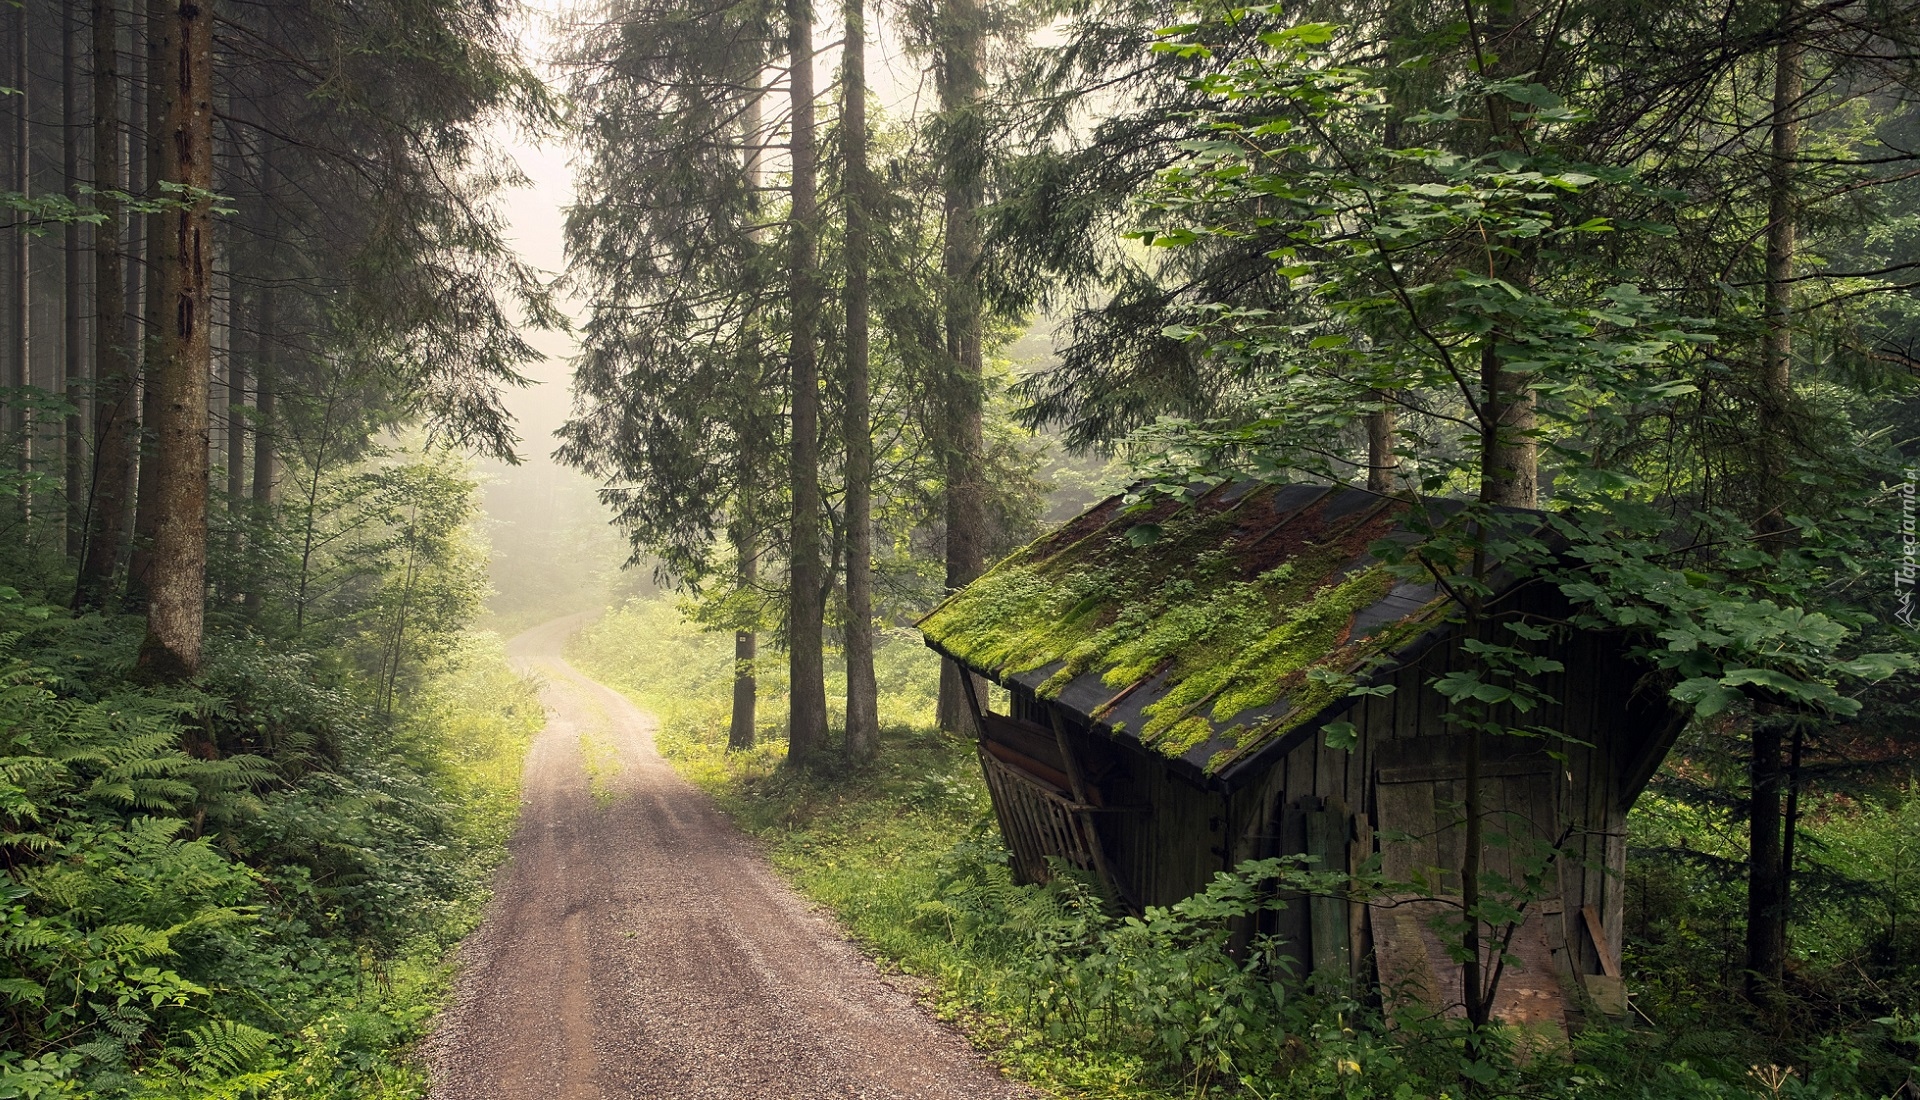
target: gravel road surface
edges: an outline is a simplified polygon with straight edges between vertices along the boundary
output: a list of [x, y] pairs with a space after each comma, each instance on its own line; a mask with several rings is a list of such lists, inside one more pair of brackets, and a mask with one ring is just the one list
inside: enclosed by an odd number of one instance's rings
[[464, 946], [456, 998], [429, 1045], [434, 1100], [611, 1100], [617, 1098], [772, 1100], [1032, 1097], [984, 1063], [961, 1036], [926, 1015], [908, 991], [887, 982], [830, 920], [798, 897], [704, 795], [674, 774], [652, 748], [653, 720], [616, 692], [582, 675], [559, 657], [566, 638], [586, 620], [573, 616], [536, 627], [508, 643], [515, 665], [542, 677], [549, 721], [528, 756], [522, 820], [487, 919]]

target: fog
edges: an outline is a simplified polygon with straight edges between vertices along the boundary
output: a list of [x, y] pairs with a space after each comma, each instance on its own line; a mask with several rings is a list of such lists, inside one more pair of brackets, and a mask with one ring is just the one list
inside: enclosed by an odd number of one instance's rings
[[[571, 404], [570, 379], [577, 343], [573, 333], [526, 330], [526, 337], [546, 357], [527, 372], [533, 384], [505, 395], [521, 436], [519, 466], [489, 460], [481, 464], [486, 534], [492, 546], [492, 609], [498, 628], [509, 631], [655, 590], [649, 567], [621, 569], [630, 554], [624, 535], [608, 525], [609, 512], [596, 500], [596, 482], [551, 458]], [[518, 125], [502, 122], [491, 135], [500, 152], [513, 160], [528, 182], [504, 197], [509, 238], [523, 260], [553, 278], [565, 268], [563, 225], [573, 186], [571, 153], [560, 134], [530, 134]], [[874, 21], [881, 34], [868, 53], [869, 83], [887, 115], [907, 119], [932, 108], [932, 76], [887, 33], [889, 22]], [[1103, 461], [1070, 459], [1054, 450], [1046, 467], [1055, 484], [1047, 519], [1057, 523], [1108, 491], [1115, 475]], [[564, 21], [579, 5], [569, 0], [534, 0], [522, 32], [524, 53], [556, 87], [564, 77], [553, 56], [553, 44], [570, 34]], [[1040, 324], [1006, 351], [1024, 370], [1052, 357], [1051, 325]], [[840, 51], [823, 48], [816, 57], [817, 83], [824, 97], [831, 94]], [[586, 317], [585, 303], [563, 299], [564, 310], [576, 323]], [[838, 29], [822, 26], [815, 38], [823, 44], [835, 39]], [[823, 21], [836, 14], [822, 9]]]
[[[551, 458], [571, 401], [569, 385], [577, 344], [574, 334], [528, 328], [524, 336], [545, 357], [527, 370], [531, 385], [505, 395], [521, 438], [518, 466], [490, 460], [480, 463], [486, 535], [492, 547], [491, 578], [495, 592], [489, 604], [501, 629], [509, 632], [559, 615], [594, 609], [615, 598], [648, 588], [649, 571], [620, 570], [629, 553], [623, 536], [608, 524], [609, 512], [597, 502], [595, 481]], [[510, 240], [522, 259], [551, 279], [564, 269], [563, 221], [573, 191], [569, 155], [558, 135], [531, 135], [518, 126], [502, 124], [492, 136], [528, 179], [528, 186], [509, 192], [504, 205]], [[526, 52], [552, 78], [548, 59], [554, 16], [564, 4], [543, 0], [523, 31]], [[577, 323], [585, 314], [579, 303], [567, 301], [565, 310]]]

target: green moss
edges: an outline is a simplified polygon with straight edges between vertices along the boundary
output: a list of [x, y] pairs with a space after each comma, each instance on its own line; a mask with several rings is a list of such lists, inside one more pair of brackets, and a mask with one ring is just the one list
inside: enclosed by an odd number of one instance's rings
[[1164, 727], [1157, 733], [1143, 733], [1143, 741], [1169, 757], [1179, 757], [1207, 741], [1213, 734], [1213, 725], [1202, 717], [1189, 717], [1168, 727]]
[[1346, 637], [1355, 614], [1386, 596], [1396, 579], [1384, 564], [1340, 576], [1357, 554], [1354, 529], [1321, 532], [1326, 541], [1298, 547], [1278, 566], [1248, 580], [1227, 544], [1233, 517], [1224, 512], [1179, 515], [1165, 522], [1160, 540], [1134, 548], [1121, 535], [1122, 520], [1048, 557], [1036, 559], [1034, 548], [1015, 555], [927, 617], [921, 627], [933, 641], [963, 661], [1003, 676], [1060, 664], [1037, 689], [1042, 698], [1056, 698], [1073, 680], [1092, 672], [1117, 693], [1164, 672], [1165, 692], [1145, 709], [1139, 738], [1169, 756], [1181, 756], [1216, 736], [1215, 727], [1286, 698], [1291, 704], [1285, 716], [1233, 727], [1234, 756], [1308, 720], [1344, 695], [1343, 685], [1305, 675], [1316, 667], [1343, 673], [1424, 628], [1424, 613], [1359, 642]]

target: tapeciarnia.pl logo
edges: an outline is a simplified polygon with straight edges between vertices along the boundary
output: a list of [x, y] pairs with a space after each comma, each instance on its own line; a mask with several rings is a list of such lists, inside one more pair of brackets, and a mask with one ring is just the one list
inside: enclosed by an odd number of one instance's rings
[[1896, 618], [1904, 625], [1912, 629], [1916, 626], [1914, 605], [1917, 567], [1920, 567], [1920, 535], [1916, 523], [1916, 484], [1920, 482], [1920, 467], [1911, 467], [1906, 472], [1906, 479], [1900, 490], [1901, 504], [1901, 554], [1894, 578], [1897, 603]]

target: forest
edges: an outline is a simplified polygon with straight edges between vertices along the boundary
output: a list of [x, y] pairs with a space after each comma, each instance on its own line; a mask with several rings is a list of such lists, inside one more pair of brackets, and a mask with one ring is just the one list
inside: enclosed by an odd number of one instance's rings
[[[0, 1097], [775, 1096], [1913, 1098], [1920, 1090], [1920, 5], [1910, 0], [1315, 0], [1257, 5], [1196, 0], [4, 0], [0, 12], [0, 853]], [[1100, 854], [1136, 807], [1080, 773], [1058, 711], [1075, 681], [1169, 692], [1126, 737], [1158, 760], [1293, 714], [1314, 752], [1358, 753], [1399, 649], [1362, 647], [1357, 615], [1416, 591], [1427, 609], [1379, 637], [1451, 637], [1449, 663], [1414, 685], [1466, 762], [1440, 866], [1404, 867], [1423, 837], [1368, 827], [1239, 861], [1231, 844], [1195, 847], [1179, 900], [1140, 902]], [[1499, 826], [1500, 746], [1521, 742], [1566, 775], [1612, 745], [1564, 723], [1579, 645], [1617, 654], [1648, 725], [1620, 827], [1526, 842]], [[1311, 489], [1418, 518], [1234, 567], [1207, 503]], [[1574, 867], [1616, 900], [1584, 926], [1599, 975], [1568, 974], [1559, 1030], [1528, 1031], [1502, 1008], [1534, 970], [1517, 944]], [[1019, 719], [1057, 743], [1066, 848], [1034, 856], [1022, 843], [987, 733]], [[1383, 921], [1402, 920], [1459, 997], [1397, 987]], [[570, 194], [532, 190], [525, 158], [566, 165]], [[536, 201], [560, 219], [551, 243], [515, 228]], [[529, 413], [542, 386], [567, 391], [557, 426]], [[647, 883], [693, 847], [681, 894]], [[1334, 904], [1355, 932], [1329, 976]]]

